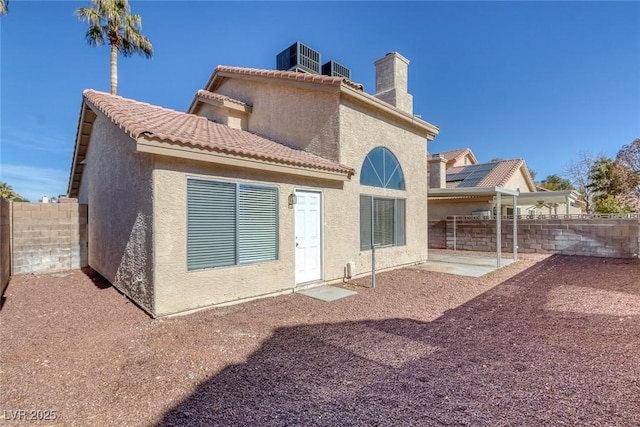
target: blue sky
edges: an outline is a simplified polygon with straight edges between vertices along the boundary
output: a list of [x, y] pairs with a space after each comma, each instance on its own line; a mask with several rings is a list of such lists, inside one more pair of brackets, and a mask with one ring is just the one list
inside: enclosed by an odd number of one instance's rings
[[[394, 50], [409, 58], [409, 92], [414, 96], [414, 113], [441, 128], [440, 134], [428, 148], [432, 153], [469, 146], [481, 162], [496, 158], [524, 158], [540, 179], [561, 171], [581, 150], [614, 156], [620, 147], [640, 137], [640, 2], [211, 2], [131, 1], [132, 11], [143, 16], [143, 31], [154, 44], [154, 59], [120, 58], [118, 95], [182, 111], [186, 110], [196, 90], [203, 87], [217, 64], [274, 69], [276, 54], [298, 40], [321, 52], [323, 62], [332, 59], [352, 69], [352, 80], [364, 84], [367, 93], [375, 91], [373, 61]], [[1, 122], [0, 179], [31, 200], [66, 193], [83, 89], [109, 90], [109, 52], [107, 47], [90, 48], [83, 37], [87, 27], [74, 16], [75, 9], [89, 5], [89, 1], [10, 1], [10, 14], [0, 18], [0, 92]]]

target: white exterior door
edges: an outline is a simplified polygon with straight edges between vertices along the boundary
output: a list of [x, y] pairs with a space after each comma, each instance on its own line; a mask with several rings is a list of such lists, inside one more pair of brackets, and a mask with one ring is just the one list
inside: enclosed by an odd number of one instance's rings
[[296, 190], [297, 203], [295, 205], [295, 243], [296, 247], [295, 258], [295, 274], [296, 284], [314, 281], [322, 279], [322, 251], [321, 202], [322, 198], [320, 192]]

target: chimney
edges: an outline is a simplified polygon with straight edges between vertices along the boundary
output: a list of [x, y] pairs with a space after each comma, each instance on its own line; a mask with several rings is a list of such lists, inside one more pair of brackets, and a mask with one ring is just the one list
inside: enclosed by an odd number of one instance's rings
[[446, 164], [447, 160], [443, 157], [438, 154], [434, 154], [432, 158], [428, 160], [429, 168], [429, 188], [446, 188]]
[[413, 114], [413, 101], [412, 96], [407, 91], [408, 83], [408, 68], [409, 60], [405, 58], [397, 52], [391, 52], [384, 57], [374, 62], [376, 69], [376, 92], [375, 97], [390, 104], [407, 113]]

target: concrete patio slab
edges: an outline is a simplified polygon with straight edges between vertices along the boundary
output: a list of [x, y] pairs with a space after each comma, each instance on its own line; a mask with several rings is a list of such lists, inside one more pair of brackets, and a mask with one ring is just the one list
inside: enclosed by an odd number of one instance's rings
[[[411, 268], [422, 270], [472, 277], [480, 277], [497, 269], [496, 264], [496, 258], [492, 257], [476, 256], [433, 253], [429, 255], [429, 260], [424, 263], [417, 265]], [[515, 260], [509, 259], [501, 258], [501, 267], [511, 264]]]
[[305, 290], [296, 292], [297, 293], [317, 299], [324, 301], [330, 302], [336, 300], [349, 296], [357, 294], [357, 292], [345, 289], [332, 286], [321, 286]]

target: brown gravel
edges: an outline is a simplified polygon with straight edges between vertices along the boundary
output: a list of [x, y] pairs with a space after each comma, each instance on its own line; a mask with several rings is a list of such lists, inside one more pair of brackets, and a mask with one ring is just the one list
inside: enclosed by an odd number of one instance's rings
[[[404, 269], [378, 275], [376, 290], [368, 289], [369, 278], [345, 285], [359, 294], [329, 304], [296, 294], [203, 311], [186, 316], [155, 321], [89, 271], [56, 275], [15, 277], [11, 280], [0, 315], [0, 424], [23, 425], [343, 425], [347, 426], [428, 425], [640, 425], [640, 260], [522, 255], [522, 261], [479, 279]], [[55, 410], [56, 421], [10, 421], [20, 409], [38, 417]]]

